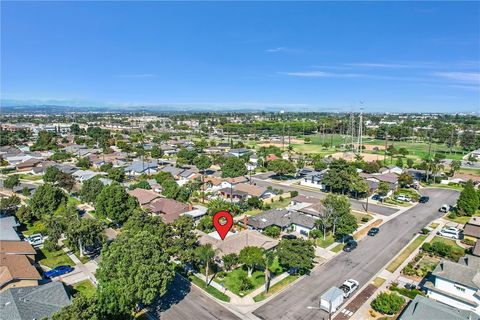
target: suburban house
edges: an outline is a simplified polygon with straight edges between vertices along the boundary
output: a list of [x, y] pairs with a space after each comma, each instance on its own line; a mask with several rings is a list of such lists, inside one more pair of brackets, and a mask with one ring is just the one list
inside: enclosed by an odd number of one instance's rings
[[6, 217], [0, 217], [0, 240], [3, 241], [20, 241], [19, 235], [18, 234], [16, 230], [21, 225], [15, 220], [17, 219], [13, 216], [10, 216]]
[[33, 172], [33, 169], [39, 167], [41, 164], [43, 160], [35, 158], [31, 158], [23, 162], [19, 163], [15, 165], [17, 171], [22, 172]]
[[176, 153], [177, 152], [177, 148], [173, 146], [163, 144], [165, 145], [161, 145], [160, 148], [166, 156], [167, 155], [172, 155]]
[[323, 177], [326, 172], [326, 170], [321, 171], [317, 171], [313, 170], [305, 174], [300, 181], [300, 185], [302, 185], [320, 189], [325, 189], [325, 185], [322, 184]]
[[148, 190], [140, 188], [136, 188], [136, 189], [128, 191], [128, 194], [136, 198], [138, 202], [141, 206], [144, 206], [149, 204], [154, 200], [160, 198], [159, 194], [151, 190]]
[[[379, 184], [378, 185], [382, 182], [384, 182], [388, 184], [390, 188], [390, 190], [389, 194], [393, 193], [393, 191], [397, 189], [398, 185], [398, 175], [394, 173], [374, 174], [370, 174], [361, 172], [360, 175], [369, 185], [370, 189], [375, 184]], [[374, 184], [371, 183], [372, 181]]]
[[478, 239], [480, 239], [480, 217], [476, 216], [478, 217], [471, 217], [471, 219], [465, 224], [464, 231], [464, 235], [477, 238]]
[[431, 274], [434, 278], [433, 284], [429, 282], [425, 285], [427, 292], [427, 296], [439, 302], [459, 309], [472, 311], [480, 316], [480, 257], [467, 254], [457, 262], [453, 262], [448, 260], [442, 260]]
[[292, 198], [291, 197], [290, 207], [293, 208], [298, 208], [303, 207], [301, 208], [308, 206], [312, 204], [319, 203], [321, 199], [314, 197], [307, 196], [300, 194], [296, 196]]
[[0, 293], [10, 288], [30, 286], [37, 286], [42, 277], [33, 265], [36, 251], [31, 245], [31, 244], [25, 241], [0, 241]]
[[265, 161], [268, 162], [273, 161], [279, 159], [279, 157], [278, 157], [274, 154], [270, 154], [265, 157]]
[[198, 220], [205, 215], [206, 215], [208, 210], [207, 207], [200, 205], [196, 205], [192, 207], [192, 209], [184, 213], [183, 214], [183, 215], [188, 216], [194, 219], [194, 221], [196, 221]]
[[223, 188], [219, 190], [218, 191], [218, 195], [222, 198], [228, 201], [237, 202], [245, 201], [248, 197], [250, 195], [246, 192], [241, 190], [237, 190], [234, 188]]
[[245, 201], [249, 198], [256, 197], [260, 199], [266, 199], [270, 198], [276, 194], [272, 191], [264, 187], [257, 186], [244, 183], [238, 183], [233, 186], [233, 188], [223, 188], [218, 191], [219, 196], [227, 200], [232, 199], [233, 202]]
[[1, 304], [0, 309], [0, 313], [6, 316], [7, 320], [23, 320], [44, 319], [49, 318], [55, 313], [59, 311], [63, 308], [71, 304], [71, 298], [67, 292], [62, 282], [55, 281], [39, 286], [35, 286], [16, 288], [11, 288], [0, 293], [0, 298]]
[[72, 174], [76, 181], [82, 183], [98, 175], [103, 175], [106, 173], [102, 173], [89, 170], [77, 170]]
[[249, 228], [262, 231], [269, 226], [277, 226], [283, 231], [289, 229], [304, 235], [308, 236], [309, 232], [314, 228], [316, 219], [310, 216], [301, 213], [297, 211], [293, 211], [286, 209], [273, 209], [261, 213], [255, 216], [248, 218], [247, 223]]
[[159, 215], [165, 223], [171, 223], [183, 214], [193, 209], [192, 205], [188, 205], [178, 201], [171, 199], [163, 198], [159, 198], [152, 201], [146, 205], [144, 207], [154, 215]]
[[221, 186], [221, 188], [232, 188], [236, 185], [240, 183], [244, 183], [248, 182], [248, 179], [246, 177], [242, 176], [238, 177], [232, 178], [226, 178], [222, 181]]
[[455, 308], [425, 297], [421, 295], [416, 295], [415, 297], [402, 312], [397, 319], [400, 320], [423, 320], [427, 319], [444, 320], [479, 320], [480, 317], [471, 311]]
[[379, 169], [379, 173], [382, 174], [393, 173], [399, 175], [403, 172], [403, 169], [397, 166], [393, 165], [390, 165], [386, 167], [382, 167]]
[[197, 173], [189, 169], [185, 169], [187, 170], [183, 170], [179, 175], [179, 178], [177, 182], [180, 186], [182, 186], [186, 184], [196, 178], [198, 175]]
[[236, 149], [231, 149], [229, 152], [229, 154], [237, 157], [240, 157], [248, 154], [251, 153], [251, 150], [244, 148], [240, 148]]
[[220, 258], [227, 254], [234, 253], [239, 254], [242, 249], [248, 246], [252, 246], [262, 248], [265, 250], [270, 250], [274, 248], [278, 245], [278, 240], [273, 239], [253, 230], [246, 230], [238, 232], [229, 232], [223, 241], [221, 240], [216, 232], [214, 232], [207, 234], [199, 230], [193, 231], [199, 236], [198, 240], [200, 244], [211, 244], [216, 253], [217, 257]]
[[215, 192], [221, 189], [222, 187], [222, 179], [218, 177], [213, 177], [209, 176], [204, 178], [204, 182], [206, 186], [205, 191], [208, 192]]
[[142, 161], [136, 160], [138, 161], [133, 161], [130, 165], [124, 168], [125, 173], [131, 176], [137, 176], [143, 174], [154, 174], [158, 172], [158, 164], [156, 160], [150, 161]]
[[275, 196], [275, 192], [264, 187], [255, 185], [251, 185], [246, 183], [238, 183], [240, 184], [236, 184], [232, 189], [245, 192], [249, 195], [246, 197], [256, 197], [262, 199], [268, 199], [274, 196]]
[[166, 166], [159, 170], [162, 172], [166, 172], [171, 174], [175, 179], [179, 179], [180, 174], [184, 171], [184, 169], [175, 167], [176, 166], [170, 165], [168, 166]]

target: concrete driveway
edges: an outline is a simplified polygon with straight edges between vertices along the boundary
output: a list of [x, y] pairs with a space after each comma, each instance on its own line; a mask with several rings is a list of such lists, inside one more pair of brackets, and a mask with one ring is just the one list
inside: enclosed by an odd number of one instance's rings
[[444, 214], [437, 211], [443, 203], [455, 204], [460, 192], [454, 190], [444, 189], [424, 189], [421, 193], [430, 197], [430, 201], [425, 204], [420, 204], [410, 209], [390, 220], [380, 227], [380, 233], [374, 237], [367, 237], [360, 241], [357, 249], [349, 253], [343, 252], [325, 264], [313, 270], [310, 275], [304, 278], [288, 289], [257, 309], [252, 313], [259, 318], [267, 320], [286, 319], [328, 319], [328, 314], [322, 310], [309, 308], [308, 307], [318, 308], [320, 295], [333, 286], [340, 286], [346, 279], [353, 278], [360, 282], [361, 287], [368, 282], [393, 258], [402, 250], [421, 229], [435, 219], [440, 217]]

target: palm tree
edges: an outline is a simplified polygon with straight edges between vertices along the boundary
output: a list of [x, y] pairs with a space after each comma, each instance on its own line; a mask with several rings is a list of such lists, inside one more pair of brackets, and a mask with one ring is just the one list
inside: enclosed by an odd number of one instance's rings
[[265, 272], [264, 270], [265, 280], [265, 293], [267, 293], [269, 289], [270, 285], [271, 276], [269, 268], [273, 263], [275, 258], [275, 256], [274, 252], [270, 251], [265, 251], [263, 256], [264, 262]]
[[205, 267], [205, 282], [208, 287], [209, 282], [208, 281], [209, 267], [211, 262], [212, 262], [215, 255], [215, 252], [211, 244], [206, 244], [200, 246], [195, 249], [195, 255], [197, 260], [202, 263]]

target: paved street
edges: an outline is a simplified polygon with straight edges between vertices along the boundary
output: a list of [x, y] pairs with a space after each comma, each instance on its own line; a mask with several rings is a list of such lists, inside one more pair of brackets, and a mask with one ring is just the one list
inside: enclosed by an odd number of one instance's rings
[[212, 299], [206, 296], [207, 294], [202, 292], [183, 278], [177, 275], [174, 281], [171, 285], [171, 289], [167, 295], [161, 299], [161, 303], [154, 308], [157, 311], [149, 313], [155, 318], [165, 320], [208, 320], [212, 319], [225, 320], [239, 320], [241, 319]]
[[[271, 186], [277, 189], [281, 189], [285, 191], [291, 191], [295, 190], [300, 192], [298, 193], [308, 196], [316, 197], [322, 200], [327, 194], [319, 191], [314, 191], [306, 190], [297, 186], [286, 186], [271, 182], [260, 179], [264, 176], [257, 177], [257, 176], [252, 177], [252, 182], [257, 185], [266, 187]], [[398, 209], [369, 203], [368, 210], [370, 212], [387, 216], [391, 215], [398, 211]], [[353, 209], [361, 211], [365, 211], [365, 203], [363, 202], [352, 199], [350, 199], [351, 205]]]
[[311, 275], [301, 280], [293, 286], [253, 312], [258, 317], [265, 320], [282, 319], [328, 319], [327, 313], [317, 309], [308, 309], [307, 307], [318, 307], [321, 294], [331, 287], [341, 285], [345, 279], [352, 278], [358, 280], [362, 286], [381, 270], [392, 258], [402, 250], [421, 228], [427, 225], [433, 220], [442, 216], [438, 209], [443, 203], [455, 204], [459, 192], [447, 189], [424, 189], [421, 194], [430, 196], [430, 201], [426, 204], [420, 204], [389, 221], [380, 227], [380, 233], [374, 237], [367, 237], [359, 243], [358, 248], [350, 253], [343, 252], [324, 265], [312, 271]]

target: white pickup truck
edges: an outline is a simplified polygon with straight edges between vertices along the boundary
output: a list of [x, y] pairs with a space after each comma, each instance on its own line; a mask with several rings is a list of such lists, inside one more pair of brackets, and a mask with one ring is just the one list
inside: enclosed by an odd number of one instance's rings
[[359, 282], [353, 279], [347, 279], [340, 287], [340, 288], [344, 293], [344, 298], [348, 298], [354, 291], [358, 289], [359, 285]]

